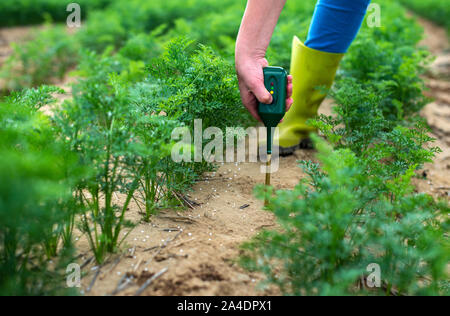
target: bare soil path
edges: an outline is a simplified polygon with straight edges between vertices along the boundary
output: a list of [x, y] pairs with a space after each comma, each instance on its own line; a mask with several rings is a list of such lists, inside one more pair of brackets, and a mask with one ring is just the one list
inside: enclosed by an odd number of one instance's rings
[[432, 130], [432, 135], [437, 139], [436, 145], [440, 147], [443, 152], [437, 156], [434, 162], [426, 165], [423, 172], [424, 179], [420, 180], [415, 180], [418, 191], [428, 193], [438, 197], [449, 199], [450, 193], [450, 44], [445, 29], [435, 25], [431, 22], [419, 17], [418, 21], [424, 28], [425, 32], [425, 36], [421, 44], [429, 49], [436, 58], [431, 67], [430, 71], [426, 76], [426, 83], [429, 90], [425, 93], [434, 100], [423, 109], [422, 114], [427, 120]]
[[[263, 276], [245, 271], [236, 264], [235, 260], [239, 253], [239, 245], [248, 240], [261, 230], [275, 225], [273, 215], [262, 210], [263, 203], [255, 199], [252, 193], [254, 185], [264, 182], [264, 174], [260, 173], [260, 164], [243, 163], [222, 165], [217, 172], [209, 174], [208, 178], [196, 185], [189, 199], [200, 204], [196, 208], [180, 212], [169, 210], [163, 212], [156, 216], [151, 224], [141, 223], [136, 227], [128, 238], [128, 252], [115, 267], [119, 256], [111, 258], [110, 263], [105, 266], [90, 294], [95, 295], [112, 294], [126, 273], [132, 279], [133, 285], [120, 292], [121, 295], [133, 295], [143, 283], [159, 271], [168, 268], [167, 272], [152, 284], [143, 294], [151, 295], [244, 295], [279, 294], [276, 289], [256, 290]], [[312, 159], [312, 152], [298, 152], [296, 156], [280, 160], [280, 170], [272, 177], [274, 186], [278, 188], [293, 188], [303, 175], [295, 162], [300, 159]], [[140, 217], [138, 208], [134, 204], [129, 211], [133, 219], [138, 221]], [[96, 272], [95, 268], [84, 280], [84, 286], [88, 287]], [[87, 252], [87, 244], [81, 240], [79, 247]], [[167, 246], [161, 250], [160, 246], [168, 242]]]

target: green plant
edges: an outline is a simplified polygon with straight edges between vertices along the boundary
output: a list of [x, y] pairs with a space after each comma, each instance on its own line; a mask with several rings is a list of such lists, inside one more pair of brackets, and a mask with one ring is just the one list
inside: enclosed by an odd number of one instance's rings
[[[137, 178], [131, 176], [129, 172], [134, 152], [138, 150], [132, 139], [132, 133], [131, 126], [127, 126], [124, 122], [129, 122], [129, 113], [124, 89], [117, 83], [117, 76], [107, 74], [98, 67], [99, 74], [83, 81], [74, 87], [74, 101], [66, 103], [61, 111], [57, 113], [56, 122], [60, 128], [62, 137], [67, 140], [68, 147], [79, 154], [82, 165], [92, 166], [94, 171], [91, 177], [85, 179], [78, 188], [76, 195], [81, 204], [85, 205], [90, 216], [85, 212], [82, 216], [82, 230], [87, 234], [89, 242], [97, 261], [102, 263], [107, 252], [115, 252], [120, 241], [119, 236], [122, 228], [133, 226], [125, 220], [125, 213], [138, 186]], [[125, 193], [126, 198], [125, 202], [119, 205], [114, 197], [115, 192]]]
[[381, 109], [385, 117], [391, 121], [401, 121], [405, 118], [409, 118], [419, 112], [430, 101], [422, 94], [425, 87], [424, 81], [421, 77], [430, 61], [429, 54], [410, 45], [406, 46], [398, 46], [396, 42], [376, 41], [371, 37], [361, 37], [352, 47], [348, 56], [344, 59], [343, 66], [343, 77], [349, 77], [368, 87], [372, 87], [378, 85], [375, 89], [384, 93], [385, 97], [381, 101]]
[[[115, 0], [106, 10], [93, 12], [87, 21], [85, 29], [81, 30], [78, 37], [85, 48], [101, 52], [105, 49], [110, 46], [117, 48], [122, 47], [129, 39], [138, 34], [147, 34], [156, 31], [162, 35], [169, 30], [173, 28], [176, 23], [177, 19], [182, 18], [189, 21], [197, 19], [212, 12], [219, 12], [225, 8], [235, 5], [234, 1], [230, 0], [223, 1], [203, 0], [193, 0], [189, 1], [175, 0], [164, 2], [154, 2], [142, 0]], [[169, 40], [186, 33], [177, 33], [169, 38]], [[236, 15], [236, 22], [241, 18]]]
[[73, 198], [72, 190], [85, 172], [77, 166], [76, 156], [67, 151], [55, 135], [48, 118], [36, 111], [37, 106], [25, 95], [21, 97], [15, 96], [24, 102], [0, 104], [0, 267], [0, 295], [34, 295], [67, 294], [68, 290], [64, 286], [65, 267], [73, 258], [72, 235], [72, 224], [80, 206]]
[[298, 295], [346, 295], [358, 293], [357, 285], [359, 278], [367, 274], [366, 267], [373, 262], [381, 267], [383, 286], [372, 294], [414, 294], [425, 295], [444, 294], [439, 285], [448, 278], [446, 266], [449, 259], [449, 242], [444, 233], [448, 223], [440, 220], [449, 210], [448, 203], [435, 203], [432, 198], [423, 194], [415, 194], [410, 184], [412, 169], [388, 182], [391, 195], [375, 189], [378, 182], [375, 177], [367, 175], [367, 166], [349, 149], [335, 150], [316, 138], [321, 168], [310, 163], [303, 164], [312, 182], [302, 181], [293, 191], [283, 190], [274, 192], [261, 187], [256, 191], [260, 199], [269, 198], [269, 209], [276, 215], [282, 229], [276, 231], [265, 231], [245, 246], [242, 262], [247, 268], [264, 272], [268, 281], [277, 285], [285, 294]]
[[95, 51], [95, 52], [102, 53], [106, 48], [111, 47], [117, 48], [123, 46], [127, 39], [127, 30], [121, 23], [121, 12], [109, 11], [105, 13], [102, 11], [94, 11], [91, 16], [84, 29], [77, 34], [77, 39], [81, 44], [83, 48]]
[[[55, 122], [59, 128], [59, 132], [70, 150], [78, 153], [81, 165], [90, 166], [94, 169], [92, 175], [84, 180], [77, 189], [76, 194], [78, 201], [88, 209], [82, 216], [81, 228], [86, 234], [96, 259], [100, 264], [104, 261], [106, 254], [116, 252], [124, 239], [120, 233], [124, 227], [130, 228], [134, 225], [126, 219], [126, 212], [132, 200], [145, 204], [145, 219], [149, 220], [162, 198], [161, 189], [168, 187], [160, 164], [163, 159], [170, 155], [171, 142], [170, 137], [172, 130], [176, 123], [164, 117], [157, 117], [141, 112], [137, 106], [133, 107], [130, 91], [132, 83], [127, 62], [107, 55], [99, 56], [93, 53], [86, 54], [79, 73], [89, 75], [74, 86], [74, 102], [66, 102], [61, 109], [56, 112]], [[124, 196], [123, 200], [117, 199], [117, 194]], [[142, 201], [136, 196], [142, 192]]]
[[[195, 51], [192, 47], [192, 42], [186, 39], [180, 38], [172, 41], [167, 44], [165, 51], [159, 58], [155, 60], [149, 69], [149, 77], [146, 81], [154, 83], [151, 94], [144, 102], [144, 111], [148, 113], [163, 111], [169, 117], [177, 120], [191, 131], [191, 135], [194, 135], [194, 120], [201, 120], [203, 129], [213, 126], [223, 130], [230, 126], [247, 126], [250, 121], [249, 117], [242, 107], [237, 87], [237, 80], [232, 65], [223, 59], [215, 55], [209, 47], [201, 46]], [[184, 169], [193, 169], [195, 173], [201, 174], [206, 170], [211, 170], [212, 164], [205, 162], [200, 162], [187, 167]]]
[[395, 176], [405, 172], [410, 166], [415, 165], [419, 170], [425, 162], [431, 162], [434, 155], [440, 151], [437, 147], [424, 148], [426, 144], [431, 143], [434, 139], [428, 136], [429, 129], [421, 119], [415, 117], [414, 122], [406, 123], [403, 117], [392, 116], [385, 111], [385, 100], [390, 98], [390, 89], [383, 89], [381, 84], [369, 85], [361, 85], [353, 79], [342, 79], [331, 94], [338, 105], [334, 108], [335, 116], [329, 116], [322, 115], [316, 119], [309, 122], [325, 135], [337, 148], [349, 148], [360, 157], [371, 162], [370, 170], [378, 175], [382, 181], [387, 177]]
[[62, 89], [56, 87], [44, 85], [36, 88], [32, 88], [28, 89], [18, 92], [13, 92], [7, 97], [7, 101], [11, 104], [15, 104], [18, 106], [23, 106], [31, 109], [37, 111], [46, 106], [54, 104], [56, 100], [53, 98], [52, 94], [59, 93], [65, 93]]
[[246, 120], [245, 112], [240, 104], [240, 98], [236, 88], [237, 80], [232, 65], [213, 53], [209, 47], [201, 46], [194, 54], [190, 48], [192, 42], [183, 38], [172, 40], [167, 46], [165, 52], [159, 59], [155, 60], [149, 69], [150, 76], [158, 81], [159, 85], [166, 87], [159, 90], [168, 96], [158, 105], [157, 109], [166, 112], [169, 117], [175, 118], [193, 128], [195, 119], [202, 119], [204, 127], [215, 126], [221, 128], [229, 126], [239, 126], [240, 123], [245, 124]]
[[151, 62], [151, 60], [159, 56], [162, 50], [159, 43], [153, 34], [149, 35], [145, 34], [138, 34], [138, 35], [131, 37], [120, 50], [119, 54], [128, 59], [135, 61], [143, 61], [147, 63]]
[[8, 90], [18, 90], [24, 88], [38, 86], [48, 82], [53, 79], [57, 79], [61, 80], [69, 69], [75, 65], [78, 58], [78, 47], [74, 37], [68, 34], [65, 28], [47, 25], [46, 29], [37, 32], [33, 35], [33, 39], [21, 45], [13, 44], [13, 53], [8, 58], [1, 72], [1, 76], [4, 77], [6, 82], [5, 87]]
[[170, 180], [170, 176], [173, 171], [173, 164], [168, 157], [170, 157], [173, 142], [171, 138], [171, 132], [178, 125], [175, 121], [167, 119], [165, 116], [143, 115], [137, 111], [135, 127], [134, 130], [137, 137], [144, 147], [143, 151], [137, 159], [134, 168], [136, 174], [140, 176], [139, 182], [142, 195], [141, 203], [135, 198], [134, 198], [138, 205], [145, 204], [144, 221], [150, 221], [151, 216], [155, 214], [157, 208], [162, 206], [165, 201], [169, 199], [172, 194], [171, 190], [175, 190]]

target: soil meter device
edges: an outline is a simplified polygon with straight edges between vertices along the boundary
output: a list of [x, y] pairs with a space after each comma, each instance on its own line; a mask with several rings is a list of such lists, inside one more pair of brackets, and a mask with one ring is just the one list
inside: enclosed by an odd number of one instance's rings
[[271, 104], [260, 103], [258, 107], [258, 112], [267, 130], [267, 155], [268, 153], [266, 176], [266, 185], [270, 185], [270, 172], [269, 168], [271, 164], [271, 158], [273, 142], [273, 136], [272, 129], [278, 126], [279, 123], [285, 115], [286, 111], [287, 72], [281, 67], [267, 67], [263, 69], [264, 75], [264, 83], [267, 90], [271, 93], [273, 100]]
[[267, 153], [272, 155], [273, 134], [271, 129], [277, 127], [279, 123], [285, 115], [286, 111], [286, 97], [287, 77], [287, 73], [282, 67], [267, 67], [263, 69], [264, 75], [264, 83], [267, 90], [271, 93], [273, 100], [271, 104], [259, 103], [258, 112], [267, 130]]

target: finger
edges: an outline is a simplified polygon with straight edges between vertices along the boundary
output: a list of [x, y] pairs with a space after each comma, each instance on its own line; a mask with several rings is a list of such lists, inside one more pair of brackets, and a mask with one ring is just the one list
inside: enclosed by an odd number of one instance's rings
[[291, 108], [293, 104], [293, 102], [294, 102], [292, 98], [288, 98], [286, 101], [286, 112], [288, 112]]
[[288, 83], [292, 83], [293, 81], [293, 75], [288, 75], [287, 78]]
[[288, 98], [292, 97], [293, 91], [293, 76], [291, 75], [288, 76], [287, 85], [287, 98]]
[[247, 106], [246, 107], [250, 114], [257, 120], [262, 123], [263, 123], [261, 118], [258, 113], [257, 108], [257, 104], [255, 103], [256, 104], [251, 104]]
[[244, 89], [246, 90], [241, 92], [241, 96], [243, 104], [245, 107], [254, 118], [259, 121], [262, 122], [257, 110], [258, 104], [258, 102], [255, 97], [251, 92], [246, 89]]
[[259, 102], [266, 104], [271, 104], [273, 100], [272, 96], [266, 88], [264, 84], [263, 80], [260, 80], [254, 78], [250, 80], [249, 84], [249, 88]]

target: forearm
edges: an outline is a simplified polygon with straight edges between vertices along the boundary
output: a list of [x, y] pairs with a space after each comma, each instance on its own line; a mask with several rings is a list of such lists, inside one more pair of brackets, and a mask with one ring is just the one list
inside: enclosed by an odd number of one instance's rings
[[254, 58], [264, 58], [272, 36], [280, 15], [287, 0], [248, 0], [247, 6], [245, 12], [238, 35], [236, 46], [236, 59], [238, 60], [243, 55]]

